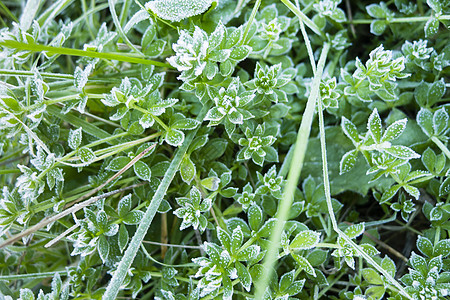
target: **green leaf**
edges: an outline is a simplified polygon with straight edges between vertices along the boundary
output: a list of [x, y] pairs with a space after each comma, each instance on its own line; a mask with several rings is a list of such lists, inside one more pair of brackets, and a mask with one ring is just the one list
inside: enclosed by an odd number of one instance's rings
[[181, 163], [180, 168], [180, 174], [184, 182], [187, 182], [185, 183], [189, 184], [195, 176], [196, 172], [196, 168], [194, 164], [188, 155], [185, 155]]
[[381, 267], [385, 270], [393, 277], [395, 277], [396, 272], [396, 268], [395, 264], [393, 260], [387, 256], [386, 256], [382, 259], [381, 263]]
[[395, 145], [385, 149], [383, 150], [395, 157], [406, 160], [420, 158], [420, 155], [415, 152], [411, 149], [405, 146], [399, 145]]
[[433, 136], [434, 132], [433, 123], [433, 114], [428, 110], [423, 108], [422, 107], [416, 117], [417, 122], [425, 134], [430, 137]]
[[380, 117], [376, 108], [375, 108], [369, 118], [368, 121], [367, 128], [368, 126], [368, 131], [375, 143], [379, 143], [381, 142], [382, 134], [382, 126]]
[[132, 160], [128, 157], [122, 156], [120, 156], [115, 158], [108, 164], [109, 165], [105, 168], [112, 171], [119, 171]]
[[98, 252], [103, 262], [106, 262], [107, 259], [110, 251], [110, 247], [108, 242], [105, 236], [103, 235], [101, 235], [98, 240], [97, 245]]
[[252, 279], [248, 270], [242, 263], [238, 262], [236, 262], [235, 265], [237, 271], [238, 277], [242, 285], [246, 290], [248, 292], [250, 291], [252, 284]]
[[406, 119], [399, 120], [395, 122], [388, 127], [383, 135], [382, 139], [383, 143], [385, 141], [391, 141], [396, 139], [402, 134], [406, 127], [407, 119], [405, 118]]
[[416, 243], [417, 247], [422, 253], [428, 257], [432, 257], [433, 255], [433, 246], [430, 240], [427, 238], [423, 236], [419, 236]]
[[165, 140], [169, 145], [174, 146], [176, 147], [181, 145], [183, 142], [185, 137], [184, 133], [176, 129], [168, 129], [170, 130], [166, 132], [165, 136]]
[[326, 261], [328, 254], [328, 252], [324, 250], [319, 249], [315, 249], [307, 255], [307, 259], [310, 263], [312, 266], [316, 267], [321, 265]]
[[195, 129], [200, 123], [201, 122], [195, 121], [197, 120], [186, 118], [185, 118], [177, 120], [171, 127], [174, 129], [189, 130]]
[[433, 255], [434, 256], [442, 255], [442, 257], [447, 257], [450, 253], [450, 239], [445, 239], [441, 240], [435, 245]]
[[213, 0], [154, 0], [146, 3], [145, 8], [152, 11], [159, 17], [163, 19], [175, 22], [178, 22], [184, 19], [201, 14], [207, 11], [212, 4]]
[[448, 194], [449, 192], [450, 194], [450, 177], [447, 177], [441, 184], [439, 188], [439, 196], [443, 196]]
[[345, 229], [344, 233], [350, 238], [352, 239], [357, 237], [361, 235], [364, 231], [365, 229], [365, 225], [364, 223], [360, 223], [358, 224], [354, 224]]
[[295, 236], [290, 245], [290, 248], [293, 249], [305, 250], [314, 248], [317, 243], [319, 242], [320, 238], [320, 233], [310, 230], [301, 231], [301, 232]]
[[233, 48], [230, 54], [230, 58], [235, 60], [237, 61], [241, 61], [248, 57], [248, 56], [252, 50], [251, 46], [245, 45], [244, 46], [240, 46]]
[[78, 150], [78, 154], [80, 158], [80, 160], [84, 163], [89, 163], [93, 161], [96, 157], [94, 153], [91, 149], [84, 147], [83, 147]]
[[149, 181], [151, 180], [151, 170], [146, 163], [145, 163], [141, 161], [137, 161], [133, 166], [134, 171], [137, 176], [142, 180]]
[[359, 150], [355, 149], [345, 153], [340, 162], [340, 165], [339, 170], [340, 168], [339, 174], [341, 175], [351, 170], [355, 165], [357, 159], [358, 151]]
[[123, 252], [126, 247], [126, 246], [128, 243], [129, 236], [126, 228], [125, 225], [121, 224], [119, 228], [118, 241], [118, 245], [121, 253]]
[[371, 286], [365, 291], [365, 295], [371, 299], [382, 299], [385, 293], [386, 288], [383, 286]]
[[438, 136], [444, 133], [448, 127], [448, 125], [449, 117], [444, 107], [442, 107], [442, 108], [436, 111], [433, 116], [433, 124], [434, 134]]
[[316, 277], [316, 274], [314, 269], [307, 259], [300, 255], [293, 253], [291, 253], [292, 256], [297, 263], [300, 269], [304, 271], [308, 274], [313, 276]]
[[351, 121], [344, 117], [342, 117], [341, 125], [342, 129], [345, 134], [354, 144], [358, 144], [360, 141], [359, 135], [356, 127]]
[[382, 278], [381, 277], [378, 272], [371, 268], [365, 268], [361, 270], [361, 273], [365, 280], [370, 284], [378, 285], [382, 285], [384, 283]]
[[144, 214], [142, 211], [136, 210], [134, 210], [130, 212], [124, 217], [123, 222], [128, 225], [134, 225], [138, 224], [141, 220]]
[[375, 35], [380, 36], [378, 35], [382, 35], [386, 28], [389, 23], [387, 21], [383, 20], [375, 20], [371, 22], [370, 27], [370, 32]]
[[82, 137], [82, 129], [81, 127], [73, 131], [72, 128], [69, 133], [68, 142], [69, 147], [73, 150], [76, 150], [81, 145]]

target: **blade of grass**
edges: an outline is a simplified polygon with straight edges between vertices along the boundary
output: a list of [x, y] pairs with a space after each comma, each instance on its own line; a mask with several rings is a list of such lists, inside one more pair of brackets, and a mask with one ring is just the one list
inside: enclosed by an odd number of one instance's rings
[[[198, 130], [194, 128], [186, 137], [185, 141], [177, 150], [168, 169], [167, 170], [151, 201], [151, 202], [144, 215], [118, 266], [110, 282], [107, 287], [106, 291], [102, 298], [104, 300], [115, 299], [125, 278], [126, 275], [149, 228], [164, 196], [176, 173], [179, 169], [182, 160]], [[197, 117], [198, 121], [202, 122], [205, 115], [208, 110], [208, 106], [204, 106]]]
[[16, 41], [8, 40], [0, 41], [0, 46], [20, 50], [27, 50], [33, 52], [41, 52], [46, 51], [50, 54], [59, 54], [85, 57], [98, 58], [110, 60], [114, 60], [132, 63], [149, 65], [153, 65], [161, 67], [173, 68], [172, 66], [166, 63], [151, 60], [142, 58], [134, 57], [129, 55], [114, 53], [107, 53], [88, 51], [78, 49], [74, 49], [62, 47], [55, 47], [38, 44], [30, 44]]
[[23, 31], [27, 31], [30, 27], [35, 17], [37, 12], [39, 9], [41, 5], [41, 0], [28, 0], [23, 11], [23, 14], [21, 15], [19, 25], [20, 23], [20, 27]]
[[68, 271], [66, 270], [62, 270], [58, 271], [51, 272], [33, 273], [26, 274], [8, 275], [1, 275], [0, 277], [0, 281], [2, 280], [6, 281], [19, 280], [27, 279], [46, 278], [53, 277], [54, 275], [58, 273], [61, 275], [67, 275]]
[[319, 88], [324, 67], [327, 55], [330, 48], [329, 44], [325, 43], [322, 50], [313, 82], [310, 95], [309, 95], [306, 107], [298, 133], [293, 155], [287, 179], [287, 183], [284, 190], [283, 196], [280, 202], [276, 216], [277, 222], [272, 232], [270, 240], [270, 246], [264, 260], [265, 271], [263, 275], [258, 281], [256, 293], [256, 299], [262, 299], [269, 282], [271, 271], [277, 259], [277, 255], [284, 224], [287, 219], [293, 200], [294, 193], [298, 183], [303, 164], [306, 151], [317, 100], [319, 93]]
[[293, 4], [288, 0], [281, 0], [295, 15], [301, 19], [302, 19], [306, 26], [308, 26], [312, 31], [321, 36], [325, 35], [323, 33], [317, 25], [310, 19], [300, 10]]

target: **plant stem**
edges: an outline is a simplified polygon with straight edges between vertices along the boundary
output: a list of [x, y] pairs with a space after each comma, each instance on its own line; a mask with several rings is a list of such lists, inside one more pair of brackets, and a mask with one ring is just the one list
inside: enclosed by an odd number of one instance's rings
[[[144, 215], [117, 268], [110, 282], [107, 287], [106, 291], [102, 298], [104, 300], [115, 299], [141, 244], [156, 214], [162, 200], [165, 195], [167, 190], [180, 166], [182, 158], [183, 158], [196, 134], [198, 129], [194, 129], [187, 135], [185, 140], [181, 146], [177, 150], [168, 169], [165, 174], [153, 197], [151, 202]], [[197, 120], [201, 122], [208, 111], [208, 107], [204, 106], [197, 117]]]
[[[34, 76], [35, 73], [32, 71], [16, 70], [0, 69], [0, 75], [22, 76]], [[45, 72], [41, 72], [39, 73], [42, 77], [53, 78], [72, 79], [73, 81], [74, 77], [74, 76], [70, 74], [62, 74]]]
[[281, 0], [292, 12], [304, 22], [306, 26], [307, 26], [314, 32], [318, 35], [323, 37], [323, 33], [317, 25], [310, 19], [300, 10], [293, 4], [288, 0]]
[[[390, 23], [408, 23], [421, 22], [425, 22], [429, 20], [431, 16], [424, 16], [422, 17], [413, 17], [395, 18], [391, 20], [387, 21]], [[355, 24], [370, 24], [374, 21], [379, 19], [357, 19], [346, 23]], [[442, 15], [436, 18], [440, 21], [443, 20], [450, 20], [450, 15]]]
[[14, 49], [23, 50], [27, 50], [33, 52], [41, 52], [46, 51], [50, 54], [58, 54], [76, 56], [96, 58], [120, 61], [139, 64], [152, 65], [169, 68], [173, 68], [172, 66], [166, 63], [140, 58], [135, 57], [128, 55], [97, 52], [66, 48], [62, 47], [55, 47], [37, 44], [30, 44], [9, 40], [0, 41], [0, 46]]
[[6, 275], [0, 276], [0, 281], [3, 280], [8, 281], [24, 279], [28, 279], [45, 278], [52, 277], [56, 274], [58, 273], [61, 275], [67, 275], [68, 271], [64, 270], [60, 270], [60, 271], [49, 272], [37, 273], [24, 274], [10, 275]]
[[408, 299], [412, 299], [412, 298], [401, 285], [396, 279], [395, 279], [385, 270], [368, 254], [364, 250], [345, 234], [339, 229], [333, 209], [330, 190], [330, 186], [328, 170], [326, 147], [325, 134], [324, 118], [323, 113], [323, 109], [321, 101], [318, 101], [318, 108], [319, 122], [321, 149], [322, 154], [323, 172], [323, 181], [329, 216], [332, 222], [333, 228], [337, 234], [355, 249], [359, 256], [363, 258], [379, 272], [394, 286], [398, 289], [400, 293]]
[[450, 152], [448, 148], [443, 144], [441, 140], [434, 136], [432, 136], [431, 139], [445, 155], [450, 159]]
[[264, 262], [265, 272], [259, 280], [256, 292], [256, 299], [262, 299], [267, 286], [268, 286], [271, 271], [276, 261], [277, 254], [282, 232], [292, 203], [295, 190], [297, 187], [303, 165], [305, 155], [315, 109], [316, 103], [319, 93], [319, 88], [326, 58], [330, 47], [329, 43], [325, 43], [322, 50], [316, 72], [314, 77], [311, 91], [298, 133], [293, 156], [283, 196], [280, 202], [276, 217], [278, 219], [271, 235], [271, 245], [265, 257]]
[[245, 43], [246, 39], [251, 26], [261, 3], [261, 0], [257, 0], [255, 3], [248, 21], [247, 23], [243, 34], [242, 43]]

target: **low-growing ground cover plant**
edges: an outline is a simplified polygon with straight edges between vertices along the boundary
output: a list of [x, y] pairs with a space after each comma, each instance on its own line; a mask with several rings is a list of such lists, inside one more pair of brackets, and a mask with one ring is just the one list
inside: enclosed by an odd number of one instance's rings
[[339, 0], [168, 0], [16, 1], [0, 2], [0, 179], [2, 186], [0, 201], [0, 299], [420, 299], [447, 299], [450, 295], [450, 162], [449, 139], [450, 1], [424, 0], [359, 1]]

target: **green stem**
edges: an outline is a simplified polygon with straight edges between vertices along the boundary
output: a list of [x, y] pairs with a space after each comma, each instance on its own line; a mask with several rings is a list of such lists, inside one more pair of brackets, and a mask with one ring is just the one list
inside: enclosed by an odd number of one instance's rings
[[146, 56], [134, 46], [129, 40], [123, 30], [119, 20], [117, 16], [116, 9], [115, 11], [116, 0], [108, 0], [109, 7], [113, 21], [118, 32], [118, 33], [125, 43], [136, 53], [141, 57], [142, 57]]
[[[395, 18], [391, 20], [385, 20], [391, 23], [408, 23], [421, 22], [425, 22], [429, 20], [431, 16], [424, 16], [422, 17], [413, 17]], [[356, 19], [349, 22], [346, 23], [357, 24], [369, 24], [378, 19]], [[436, 18], [440, 21], [445, 20], [450, 20], [450, 15], [442, 15]]]
[[97, 52], [66, 48], [62, 47], [55, 47], [37, 44], [31, 44], [10, 40], [4, 40], [0, 42], [0, 46], [14, 49], [23, 50], [27, 50], [33, 52], [41, 52], [46, 51], [50, 54], [58, 54], [76, 56], [96, 58], [121, 61], [126, 62], [139, 64], [152, 65], [169, 68], [173, 68], [172, 66], [166, 63], [140, 58], [135, 57], [128, 55], [120, 54], [116, 54]]
[[242, 43], [245, 43], [246, 39], [252, 23], [255, 18], [257, 12], [261, 3], [261, 0], [257, 0], [255, 3], [253, 8], [249, 19], [246, 25], [243, 36], [242, 41]]
[[294, 152], [285, 188], [277, 213], [277, 221], [270, 238], [271, 244], [265, 257], [264, 264], [266, 270], [259, 280], [256, 292], [256, 299], [262, 299], [270, 278], [271, 272], [276, 261], [279, 246], [284, 224], [287, 219], [289, 211], [293, 201], [294, 192], [297, 187], [303, 165], [304, 159], [306, 152], [307, 144], [309, 137], [317, 99], [319, 94], [319, 88], [327, 54], [330, 48], [329, 44], [325, 43], [322, 50], [316, 72], [313, 81], [312, 89], [311, 90], [298, 134]]
[[21, 173], [20, 169], [2, 169], [4, 170], [0, 170], [0, 175], [5, 174], [17, 173]]
[[293, 4], [288, 0], [281, 0], [292, 12], [304, 22], [306, 26], [308, 26], [311, 30], [317, 34], [317, 35], [321, 36], [325, 35], [323, 33], [317, 25], [310, 19], [300, 10]]
[[323, 109], [321, 101], [318, 101], [318, 108], [320, 136], [321, 150], [322, 154], [323, 172], [323, 178], [324, 188], [328, 211], [330, 217], [332, 222], [333, 228], [338, 235], [343, 239], [363, 258], [371, 265], [380, 273], [394, 286], [398, 289], [400, 293], [408, 299], [412, 299], [412, 298], [401, 285], [396, 279], [395, 279], [384, 269], [368, 254], [364, 250], [345, 234], [339, 229], [333, 209], [332, 204], [330, 188], [329, 176], [328, 169], [326, 147], [324, 118], [323, 113]]
[[[0, 69], [0, 75], [4, 75], [21, 76], [34, 76], [36, 73], [32, 71], [16, 70]], [[69, 74], [61, 74], [45, 72], [41, 72], [39, 73], [42, 77], [53, 78], [72, 79], [74, 79], [74, 76]]]
[[[175, 154], [168, 169], [165, 174], [153, 197], [151, 202], [144, 215], [117, 268], [110, 282], [107, 287], [106, 291], [102, 298], [104, 300], [115, 299], [142, 242], [156, 214], [162, 200], [165, 195], [167, 190], [180, 166], [182, 158], [183, 158], [197, 132], [197, 129], [190, 131], [183, 143], [178, 149]], [[208, 106], [204, 106], [197, 117], [197, 120], [202, 121], [208, 110]]]
[[445, 155], [450, 159], [450, 152], [448, 148], [443, 144], [441, 140], [434, 136], [432, 136], [431, 139]]
[[8, 275], [0, 276], [0, 281], [3, 280], [8, 281], [24, 279], [28, 279], [45, 278], [52, 277], [57, 273], [64, 276], [68, 273], [65, 269], [60, 271], [49, 272], [37, 273], [22, 274], [12, 275]]

